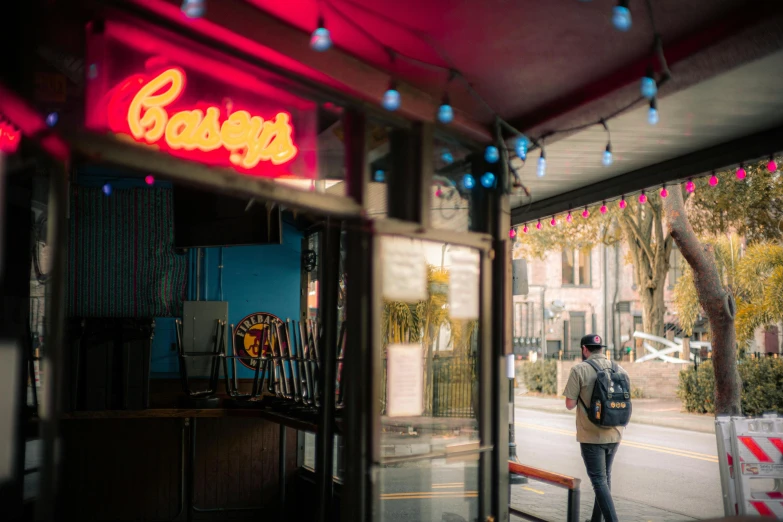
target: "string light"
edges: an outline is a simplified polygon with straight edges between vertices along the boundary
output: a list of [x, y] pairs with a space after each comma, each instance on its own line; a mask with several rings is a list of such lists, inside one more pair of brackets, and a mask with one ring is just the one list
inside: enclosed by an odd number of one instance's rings
[[103, 191], [104, 195], [109, 196], [112, 194], [112, 188], [111, 184], [107, 183], [105, 184], [104, 184], [102, 188], [102, 193]]
[[602, 159], [602, 164], [605, 166], [610, 166], [613, 162], [613, 157], [611, 143], [611, 134], [608, 127], [606, 122], [603, 118], [600, 122], [607, 134], [607, 143]]
[[444, 194], [442, 188], [439, 186], [438, 186], [435, 193], [435, 196], [439, 198], [442, 198]]
[[486, 147], [484, 157], [487, 162], [493, 164], [498, 162], [500, 156], [498, 148], [491, 145]]
[[612, 23], [616, 29], [623, 32], [627, 32], [632, 27], [632, 19], [630, 11], [628, 7], [629, 1], [627, 0], [619, 0], [618, 5], [613, 8]]
[[618, 204], [619, 208], [621, 209], [625, 209], [627, 205], [624, 195], [621, 198], [621, 199]]
[[709, 179], [709, 184], [714, 187], [718, 185], [719, 180], [714, 171], [713, 171], [711, 176]]
[[189, 18], [200, 18], [204, 15], [206, 6], [206, 0], [183, 0], [181, 7], [181, 11]]
[[448, 124], [452, 122], [454, 118], [454, 112], [449, 99], [448, 94], [444, 94], [441, 104], [439, 107], [437, 117], [440, 122], [444, 124]]
[[527, 223], [525, 223], [522, 229], [523, 233], [527, 234], [529, 230]]
[[322, 52], [326, 51], [332, 47], [332, 42], [330, 32], [325, 26], [323, 16], [319, 16], [316, 29], [312, 32], [310, 42], [310, 48], [318, 52]]
[[641, 94], [644, 98], [652, 100], [657, 94], [657, 84], [655, 79], [653, 70], [652, 66], [649, 66], [646, 72], [644, 77], [642, 77], [640, 87]]
[[656, 125], [659, 121], [659, 115], [657, 107], [657, 100], [654, 96], [650, 102], [649, 106], [648, 117], [648, 123], [651, 125]]
[[494, 174], [491, 172], [485, 172], [481, 178], [481, 184], [486, 188], [491, 188], [495, 186], [496, 179]]
[[540, 219], [539, 219], [536, 225], [536, 229], [539, 230], [543, 229], [542, 228], [542, 224]]
[[639, 203], [641, 204], [645, 204], [647, 200], [647, 197], [644, 190], [642, 190], [638, 198]]
[[47, 125], [51, 128], [57, 125], [57, 124], [59, 120], [59, 116], [57, 112], [52, 112], [47, 115], [46, 120], [45, 120]]
[[582, 217], [586, 219], [588, 218], [590, 214], [587, 206], [585, 206], [585, 207], [582, 213], [581, 212]]
[[666, 185], [664, 184], [661, 189], [660, 193], [660, 197], [665, 199], [668, 195], [668, 192], [666, 188]]
[[770, 160], [767, 165], [768, 171], [771, 173], [777, 171], [778, 165], [777, 167], [776, 161], [775, 161], [773, 156], [770, 156]]
[[441, 160], [448, 165], [452, 164], [454, 161], [454, 159], [453, 155], [449, 149], [445, 148], [441, 151]]
[[382, 107], [387, 110], [392, 112], [397, 110], [401, 105], [401, 96], [397, 88], [395, 80], [390, 80], [389, 85], [383, 96], [382, 101]]
[[515, 229], [513, 228], [511, 228], [509, 232], [509, 236], [511, 239], [515, 238], [517, 234]]
[[689, 178], [687, 181], [685, 186], [688, 193], [693, 193], [695, 190], [695, 184], [692, 179]]
[[746, 178], [746, 172], [744, 168], [744, 165], [741, 163], [736, 172], [736, 177], [738, 180], [742, 180]]
[[557, 222], [555, 217], [553, 216], [550, 221], [550, 225], [554, 227], [555, 226], [557, 225]]
[[385, 171], [381, 169], [379, 169], [374, 172], [374, 181], [379, 182], [381, 183], [385, 181]]
[[154, 185], [155, 181], [155, 178], [151, 175], [147, 175], [144, 179], [146, 184], [149, 186], [150, 186]]
[[602, 214], [606, 214], [608, 211], [608, 209], [604, 200], [600, 209], [600, 213]]
[[463, 177], [462, 182], [463, 186], [466, 190], [470, 190], [474, 188], [475, 186], [475, 178], [470, 174], [465, 174]]
[[541, 149], [541, 153], [537, 165], [537, 177], [541, 178], [546, 175], [546, 162], [545, 151], [542, 145]]
[[523, 160], [526, 160], [527, 154], [529, 147], [529, 140], [526, 136], [522, 135], [517, 138], [515, 144], [515, 150], [518, 157]]
[[573, 222], [571, 221], [573, 220], [571, 211], [569, 210], [567, 215], [566, 217], [566, 221], [569, 223]]

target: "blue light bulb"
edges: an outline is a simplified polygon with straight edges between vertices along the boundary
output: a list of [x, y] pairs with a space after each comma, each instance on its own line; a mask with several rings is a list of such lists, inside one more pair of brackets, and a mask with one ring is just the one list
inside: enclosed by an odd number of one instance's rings
[[648, 123], [651, 125], [656, 125], [659, 121], [659, 114], [657, 109], [651, 107], [648, 112]]
[[537, 177], [544, 177], [546, 173], [546, 160], [544, 155], [542, 154], [538, 161], [537, 168]]
[[183, 0], [181, 7], [181, 11], [189, 18], [201, 18], [205, 13], [205, 7], [206, 0]]
[[448, 164], [452, 164], [454, 160], [454, 159], [453, 155], [449, 149], [444, 148], [441, 153], [441, 159], [444, 163]]
[[318, 52], [324, 52], [331, 48], [332, 42], [329, 30], [323, 27], [323, 22], [319, 20], [319, 27], [315, 29], [311, 35], [310, 44], [310, 48]]
[[463, 177], [462, 182], [463, 186], [466, 190], [470, 190], [474, 188], [475, 186], [475, 178], [470, 174], [465, 174]]
[[57, 112], [52, 112], [47, 115], [46, 119], [46, 123], [48, 127], [53, 127], [57, 124], [59, 120], [59, 116]]
[[485, 160], [489, 163], [496, 163], [499, 159], [499, 151], [497, 147], [493, 146], [488, 146], [485, 150]]
[[385, 180], [385, 171], [381, 169], [379, 169], [374, 172], [374, 181], [379, 182], [384, 182]]
[[384, 93], [381, 104], [383, 108], [389, 111], [395, 111], [400, 108], [401, 102], [401, 98], [400, 94], [396, 89], [395, 83], [391, 82], [388, 90]]
[[613, 162], [613, 155], [609, 146], [607, 146], [607, 148], [603, 154], [602, 163], [605, 166], [610, 166]]
[[110, 196], [112, 192], [112, 187], [109, 183], [105, 183], [102, 188], [102, 192], [107, 196]]
[[648, 99], [651, 99], [656, 96], [657, 92], [657, 85], [655, 79], [650, 75], [648, 76], [644, 76], [641, 80], [640, 89], [642, 96]]
[[449, 104], [445, 103], [439, 106], [438, 113], [437, 117], [440, 122], [444, 124], [448, 124], [453, 121], [454, 115], [453, 108]]
[[495, 183], [495, 176], [492, 172], [487, 172], [482, 175], [481, 180], [481, 184], [486, 188], [490, 188], [494, 187]]
[[524, 135], [517, 138], [515, 145], [515, 150], [517, 155], [520, 159], [525, 160], [526, 158], [529, 146], [529, 139]]
[[613, 8], [612, 23], [616, 29], [623, 32], [627, 32], [631, 28], [632, 22], [631, 13], [627, 6], [621, 5], [628, 2], [621, 2], [621, 4]]

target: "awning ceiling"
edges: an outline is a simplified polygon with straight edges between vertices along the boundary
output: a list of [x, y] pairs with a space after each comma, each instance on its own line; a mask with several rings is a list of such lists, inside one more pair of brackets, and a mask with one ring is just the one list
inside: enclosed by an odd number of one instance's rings
[[[638, 82], [652, 58], [653, 31], [645, 0], [629, 0], [634, 26], [625, 34], [610, 25], [614, 0], [466, 0], [458, 2], [450, 0], [289, 0], [226, 0], [208, 2], [205, 20], [190, 21], [181, 16], [178, 0], [132, 0], [138, 5], [215, 39], [225, 40], [225, 30], [239, 36], [232, 45], [248, 42], [270, 51], [264, 59], [273, 62], [283, 55], [311, 80], [377, 104], [391, 76], [402, 81], [403, 106], [400, 112], [406, 116], [432, 120], [446, 84], [448, 72], [418, 67], [401, 58], [391, 61], [381, 44], [422, 61], [457, 69], [498, 115], [532, 136], [594, 121], [639, 97]], [[557, 197], [561, 211], [572, 204], [561, 196], [577, 191], [581, 203], [589, 192], [578, 192], [581, 187], [628, 175], [670, 160], [783, 125], [783, 98], [778, 94], [783, 68], [783, 1], [775, 0], [651, 0], [656, 26], [674, 77], [659, 92], [660, 123], [653, 127], [647, 124], [644, 104], [609, 122], [616, 161], [609, 169], [599, 162], [607, 138], [600, 127], [547, 139], [548, 175], [538, 180], [531, 164], [522, 170], [523, 181], [531, 191], [533, 204], [526, 213], [552, 211], [553, 205], [537, 205]], [[459, 117], [451, 127], [475, 139], [488, 138], [493, 115], [456, 79], [447, 88]], [[327, 53], [316, 53], [308, 48], [309, 33], [315, 28], [320, 9], [336, 47]], [[527, 198], [514, 200], [514, 207], [531, 202]], [[244, 52], [256, 52], [246, 43]]]

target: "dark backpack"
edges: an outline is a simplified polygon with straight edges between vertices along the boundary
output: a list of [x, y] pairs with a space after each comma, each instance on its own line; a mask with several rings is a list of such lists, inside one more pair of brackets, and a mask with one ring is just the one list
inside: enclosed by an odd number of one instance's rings
[[627, 374], [618, 371], [618, 366], [613, 361], [610, 368], [602, 368], [592, 360], [585, 360], [597, 373], [597, 377], [589, 406], [584, 404], [580, 395], [579, 400], [585, 408], [588, 418], [596, 425], [602, 427], [613, 427], [626, 426], [629, 422], [632, 410], [630, 383]]

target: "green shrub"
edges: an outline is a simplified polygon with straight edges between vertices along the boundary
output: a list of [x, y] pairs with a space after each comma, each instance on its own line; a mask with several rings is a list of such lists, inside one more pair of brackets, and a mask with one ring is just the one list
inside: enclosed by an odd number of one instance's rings
[[[767, 412], [774, 412], [783, 413], [783, 359], [768, 358], [744, 359], [739, 361], [738, 368], [742, 384], [742, 410], [744, 415], [757, 416]], [[699, 366], [698, 371], [691, 368], [681, 372], [678, 393], [686, 410], [690, 412], [701, 413], [715, 413], [714, 394], [714, 373], [711, 361], [706, 361]]]
[[557, 395], [557, 361], [553, 360], [541, 360], [533, 363], [528, 363], [523, 366], [523, 376], [526, 387], [529, 391], [536, 392], [548, 395]]

